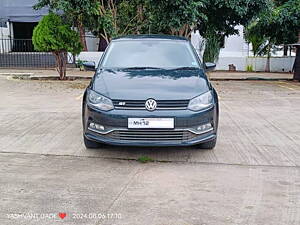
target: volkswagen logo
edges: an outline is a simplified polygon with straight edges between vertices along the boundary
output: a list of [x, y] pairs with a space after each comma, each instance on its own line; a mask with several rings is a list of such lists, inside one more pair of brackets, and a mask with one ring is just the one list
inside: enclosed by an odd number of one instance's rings
[[157, 107], [157, 102], [153, 99], [149, 99], [145, 102], [145, 106], [148, 111], [154, 111]]

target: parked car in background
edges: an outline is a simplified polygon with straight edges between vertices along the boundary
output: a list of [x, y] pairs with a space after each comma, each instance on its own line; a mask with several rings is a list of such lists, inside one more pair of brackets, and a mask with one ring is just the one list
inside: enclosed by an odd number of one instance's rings
[[217, 93], [207, 78], [205, 71], [214, 69], [215, 64], [211, 63], [203, 64], [189, 41], [183, 37], [148, 35], [119, 37], [112, 41], [103, 55], [97, 68], [90, 62], [83, 63], [85, 67], [96, 70], [94, 77], [85, 91], [82, 106], [83, 132], [84, 143], [87, 148], [98, 148], [103, 144], [137, 146], [186, 146], [195, 145], [207, 149], [212, 149], [216, 146], [218, 126], [219, 109]]

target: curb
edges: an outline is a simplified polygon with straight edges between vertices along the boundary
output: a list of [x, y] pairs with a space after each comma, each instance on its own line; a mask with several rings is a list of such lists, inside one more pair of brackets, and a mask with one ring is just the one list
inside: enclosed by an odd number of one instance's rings
[[211, 78], [208, 80], [215, 81], [293, 81], [293, 79], [289, 78], [266, 78], [251, 77], [247, 78]]
[[[214, 81], [293, 81], [293, 79], [289, 78], [270, 78], [252, 77], [248, 77], [246, 78], [209, 78], [209, 80]], [[8, 74], [3, 74], [1, 75], [6, 75], [11, 77], [12, 79], [23, 80], [50, 80], [54, 81], [55, 80], [59, 80], [59, 77], [50, 75], [48, 77], [47, 75], [43, 76], [38, 76], [30, 74], [31, 73], [26, 74], [10, 73], [12, 74], [6, 73]], [[73, 75], [69, 75], [71, 76], [67, 76], [65, 81], [84, 80], [88, 80], [92, 79], [92, 76], [87, 76]]]
[[[37, 76], [25, 74], [20, 75], [12, 74], [9, 76], [13, 78], [11, 79], [22, 80], [51, 80], [49, 81], [59, 80], [59, 77], [57, 76]], [[88, 80], [92, 79], [92, 77], [82, 76], [74, 76], [70, 75], [72, 76], [67, 76], [65, 81], [83, 80]]]
[[21, 73], [15, 72], [17, 73], [0, 73], [0, 77], [1, 75], [4, 76], [31, 76], [35, 73]]

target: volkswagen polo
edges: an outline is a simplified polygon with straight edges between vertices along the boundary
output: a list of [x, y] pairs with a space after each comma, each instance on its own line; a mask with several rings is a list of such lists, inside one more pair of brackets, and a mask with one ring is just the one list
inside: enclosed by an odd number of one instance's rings
[[98, 66], [91, 62], [84, 63], [85, 68], [97, 71], [84, 93], [82, 109], [84, 143], [87, 148], [99, 148], [102, 144], [136, 146], [186, 146], [195, 145], [207, 149], [212, 149], [216, 146], [219, 113], [218, 96], [204, 72], [214, 69], [215, 63], [202, 63], [195, 50], [187, 39], [181, 37], [148, 35], [129, 36], [113, 39], [101, 58]]

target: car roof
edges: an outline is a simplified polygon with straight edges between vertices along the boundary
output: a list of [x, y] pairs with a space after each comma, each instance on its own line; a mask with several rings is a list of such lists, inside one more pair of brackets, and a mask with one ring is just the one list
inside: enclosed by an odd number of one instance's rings
[[156, 35], [150, 34], [152, 35], [130, 35], [117, 37], [112, 39], [114, 41], [131, 40], [141, 40], [145, 39], [162, 40], [172, 40], [187, 41], [189, 40], [184, 37], [168, 35]]

